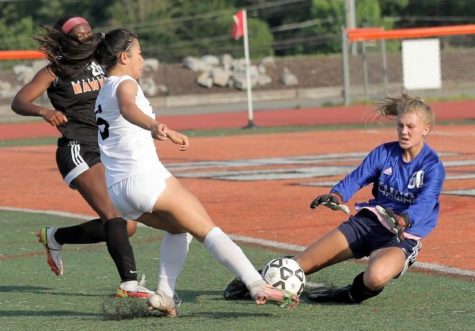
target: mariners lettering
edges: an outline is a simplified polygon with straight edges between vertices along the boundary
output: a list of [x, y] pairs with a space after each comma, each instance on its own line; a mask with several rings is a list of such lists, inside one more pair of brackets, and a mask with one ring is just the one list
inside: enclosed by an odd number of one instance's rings
[[378, 188], [378, 192], [388, 198], [399, 202], [404, 203], [414, 204], [416, 200], [414, 194], [410, 192], [404, 193], [400, 192], [396, 189], [387, 185], [380, 183], [379, 182]]
[[73, 82], [71, 82], [72, 87], [75, 95], [88, 92], [101, 90], [99, 89], [103, 87], [104, 82], [104, 78], [102, 77], [97, 77], [99, 78], [95, 78]]

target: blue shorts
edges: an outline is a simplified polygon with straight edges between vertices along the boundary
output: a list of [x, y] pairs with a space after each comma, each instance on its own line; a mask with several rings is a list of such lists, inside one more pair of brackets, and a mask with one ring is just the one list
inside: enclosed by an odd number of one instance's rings
[[374, 251], [381, 248], [392, 247], [398, 247], [402, 249], [406, 257], [406, 264], [403, 273], [415, 262], [422, 245], [420, 241], [412, 239], [406, 239], [400, 242], [396, 236], [385, 228], [371, 211], [363, 209], [343, 223], [339, 226], [339, 230], [343, 233], [347, 240], [354, 257], [358, 259], [364, 257], [368, 256]]

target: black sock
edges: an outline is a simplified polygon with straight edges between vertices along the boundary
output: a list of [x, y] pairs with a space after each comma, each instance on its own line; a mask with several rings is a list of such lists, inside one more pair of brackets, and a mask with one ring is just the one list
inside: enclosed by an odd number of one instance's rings
[[108, 220], [105, 225], [106, 235], [107, 240], [106, 241], [108, 250], [117, 268], [122, 282], [134, 280], [137, 280], [136, 268], [134, 255], [132, 247], [130, 244], [127, 232], [127, 222], [122, 218], [119, 217]]
[[364, 285], [363, 277], [364, 273], [362, 272], [354, 278], [353, 283], [349, 292], [350, 292], [351, 299], [356, 303], [360, 303], [365, 300], [370, 298], [376, 296], [382, 292], [384, 288], [375, 291], [368, 288]]
[[90, 221], [74, 226], [58, 228], [54, 236], [57, 242], [62, 245], [65, 244], [86, 244], [102, 242], [106, 240], [106, 236], [104, 224], [100, 219], [95, 219]]

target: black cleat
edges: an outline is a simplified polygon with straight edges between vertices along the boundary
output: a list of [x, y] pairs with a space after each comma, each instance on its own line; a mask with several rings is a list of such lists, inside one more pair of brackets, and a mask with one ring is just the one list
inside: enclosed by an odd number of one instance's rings
[[240, 278], [236, 278], [230, 282], [224, 291], [223, 297], [227, 300], [244, 300], [251, 299], [251, 296], [249, 291], [246, 286], [242, 281]]
[[307, 292], [307, 298], [311, 301], [321, 303], [331, 303], [352, 304], [356, 304], [352, 298], [350, 291], [352, 285], [349, 285], [341, 288], [321, 288], [311, 292]]

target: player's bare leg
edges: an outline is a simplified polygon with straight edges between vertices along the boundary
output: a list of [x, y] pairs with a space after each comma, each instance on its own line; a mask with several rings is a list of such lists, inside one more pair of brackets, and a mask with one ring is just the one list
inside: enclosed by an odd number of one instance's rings
[[167, 178], [167, 189], [161, 194], [154, 207], [154, 213], [167, 212], [173, 217], [177, 224], [191, 234], [198, 240], [204, 243], [210, 253], [222, 264], [228, 269], [240, 277], [249, 289], [257, 304], [263, 304], [272, 301], [278, 302], [280, 304], [289, 302], [288, 306], [295, 306], [298, 302], [298, 297], [290, 295], [284, 291], [281, 291], [268, 286], [257, 271], [238, 246], [225, 234], [216, 226], [199, 200], [190, 192], [174, 177]]
[[305, 272], [305, 274], [311, 274], [323, 268], [349, 259], [353, 257], [351, 250], [349, 247], [347, 239], [340, 230], [334, 229], [310, 245], [302, 252], [294, 256], [294, 258]]

